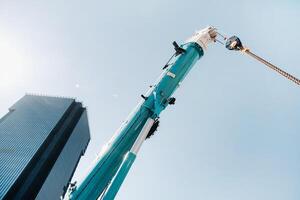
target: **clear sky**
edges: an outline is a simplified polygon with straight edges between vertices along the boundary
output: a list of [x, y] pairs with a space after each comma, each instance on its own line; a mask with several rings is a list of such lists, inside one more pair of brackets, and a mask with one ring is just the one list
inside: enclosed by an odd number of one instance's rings
[[[86, 170], [101, 148], [112, 135], [140, 99], [140, 94], [144, 93], [161, 72], [162, 67], [173, 52], [172, 41], [182, 42], [196, 30], [211, 25], [218, 27], [220, 31], [229, 35], [236, 34], [255, 52], [300, 78], [300, 11], [300, 4], [298, 0], [266, 1], [255, 0], [249, 1], [164, 1], [160, 0], [148, 1], [135, 0], [123, 1], [80, 1], [74, 0], [28, 1], [0, 0], [0, 115], [6, 114], [8, 108], [26, 93], [31, 93], [75, 97], [87, 106], [92, 139], [75, 175], [76, 180], [83, 177]], [[156, 135], [146, 142], [141, 151], [116, 199], [144, 200], [157, 199], [255, 200], [300, 200], [300, 112], [300, 88], [252, 59], [235, 52], [231, 52], [217, 44], [211, 47], [199, 61], [175, 94], [177, 101], [175, 106], [170, 106], [161, 116], [161, 125]]]

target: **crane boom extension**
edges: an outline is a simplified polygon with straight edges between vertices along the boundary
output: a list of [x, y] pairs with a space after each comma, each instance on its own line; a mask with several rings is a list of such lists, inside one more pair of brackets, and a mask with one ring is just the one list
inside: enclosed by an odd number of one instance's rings
[[174, 92], [178, 87], [193, 66], [203, 55], [208, 44], [214, 41], [217, 34], [215, 28], [211, 27], [206, 28], [197, 32], [184, 44], [180, 46], [175, 42], [173, 43], [175, 47], [175, 63], [165, 67], [162, 74], [155, 85], [154, 84], [145, 95], [142, 95], [143, 99], [134, 111], [112, 138], [105, 147], [91, 170], [84, 179], [78, 186], [70, 187], [65, 199], [78, 200], [97, 200], [101, 194], [101, 198], [108, 200], [114, 198], [125, 177], [133, 162], [140, 147], [147, 136], [151, 128], [158, 119], [161, 112], [170, 104], [175, 104], [175, 98], [171, 97]]
[[206, 28], [197, 32], [192, 37], [188, 39], [186, 43], [180, 46], [175, 41], [173, 44], [175, 48], [175, 53], [169, 61], [175, 56], [175, 62], [172, 64], [167, 63], [163, 68], [163, 72], [156, 83], [150, 89], [145, 95], [141, 95], [143, 99], [129, 116], [127, 120], [122, 125], [103, 149], [91, 170], [84, 179], [78, 186], [71, 184], [70, 185], [65, 199], [78, 200], [95, 200], [99, 198], [105, 200], [109, 200], [114, 199], [129, 170], [132, 165], [141, 146], [145, 139], [151, 136], [157, 127], [159, 122], [158, 120], [161, 112], [170, 104], [175, 104], [175, 99], [172, 95], [193, 66], [203, 55], [209, 43], [217, 41], [224, 44], [217, 39], [218, 35], [222, 36], [226, 43], [226, 48], [230, 50], [242, 51], [261, 62], [282, 75], [300, 85], [300, 80], [252, 53], [248, 48], [244, 48], [239, 38], [234, 35], [228, 39], [217, 32], [215, 28], [211, 27]]
[[222, 36], [226, 41], [226, 45], [225, 45], [227, 49], [232, 50], [239, 51], [243, 52], [248, 55], [260, 62], [262, 63], [271, 69], [277, 72], [284, 77], [292, 81], [298, 85], [300, 85], [300, 80], [294, 76], [276, 66], [262, 58], [255, 54], [248, 48], [244, 47], [241, 41], [237, 36], [233, 36], [227, 39], [227, 38]]

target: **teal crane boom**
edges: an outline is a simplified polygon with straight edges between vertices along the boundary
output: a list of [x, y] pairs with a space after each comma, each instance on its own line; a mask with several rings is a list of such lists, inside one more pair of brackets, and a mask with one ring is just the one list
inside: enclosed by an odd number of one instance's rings
[[139, 150], [144, 141], [153, 134], [159, 124], [158, 120], [161, 112], [169, 105], [174, 104], [176, 99], [172, 96], [173, 94], [195, 63], [203, 56], [208, 44], [217, 41], [223, 43], [217, 39], [218, 34], [226, 40], [226, 48], [233, 50], [242, 51], [266, 65], [299, 85], [300, 80], [252, 53], [248, 48], [243, 47], [239, 39], [235, 36], [228, 39], [219, 34], [214, 27], [209, 27], [197, 32], [183, 44], [179, 46], [175, 41], [173, 44], [175, 48], [175, 54], [171, 57], [175, 60], [170, 65], [169, 61], [163, 68], [163, 72], [156, 83], [151, 87], [146, 94], [142, 95], [142, 100], [110, 140], [103, 148], [90, 171], [79, 185], [74, 184], [70, 184], [67, 194], [65, 195], [65, 199], [78, 200], [94, 200], [98, 199], [109, 200], [114, 199], [136, 157]]
[[77, 200], [96, 199], [100, 198], [108, 200], [114, 198], [131, 166], [145, 138], [150, 136], [154, 132], [158, 125], [159, 114], [169, 105], [175, 103], [175, 98], [171, 96], [178, 87], [195, 63], [202, 57], [207, 46], [211, 42], [213, 42], [216, 36], [216, 29], [211, 26], [196, 33], [184, 44], [180, 46], [175, 42], [173, 44], [175, 48], [174, 60], [174, 64], [168, 64], [164, 67], [163, 72], [157, 82], [149, 90], [145, 95], [141, 95], [143, 99], [132, 113], [103, 149], [95, 164], [82, 182], [78, 185], [70, 187], [65, 199]]

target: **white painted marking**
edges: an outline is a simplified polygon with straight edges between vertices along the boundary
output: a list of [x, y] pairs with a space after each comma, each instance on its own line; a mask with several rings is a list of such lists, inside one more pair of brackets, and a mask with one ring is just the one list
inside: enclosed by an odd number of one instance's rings
[[169, 71], [168, 71], [166, 75], [171, 77], [174, 78], [177, 76], [173, 73]]

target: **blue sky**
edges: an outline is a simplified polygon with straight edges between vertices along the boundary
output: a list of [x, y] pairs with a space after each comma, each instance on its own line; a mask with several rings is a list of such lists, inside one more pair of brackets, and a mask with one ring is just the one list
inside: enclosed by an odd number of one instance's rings
[[[278, 65], [300, 78], [299, 38], [300, 32], [300, 3], [296, 1], [218, 1], [214, 0], [206, 1], [113, 1], [29, 1], [0, 0], [0, 115], [5, 114], [10, 106], [27, 92], [31, 93], [75, 97], [87, 106], [92, 139], [75, 175], [76, 180], [82, 178], [93, 159], [137, 103], [149, 85], [155, 81], [166, 61], [173, 52], [172, 41], [184, 42], [196, 30], [211, 25], [218, 27], [221, 32], [230, 35], [235, 34], [256, 53]], [[195, 66], [175, 95], [177, 99], [176, 105], [168, 108], [161, 116], [161, 125], [156, 135], [145, 143], [116, 199], [144, 200], [157, 199], [258, 200], [298, 200], [300, 183], [300, 122], [300, 92], [299, 87], [251, 59], [236, 52], [231, 52], [217, 44], [211, 46], [204, 56]]]

